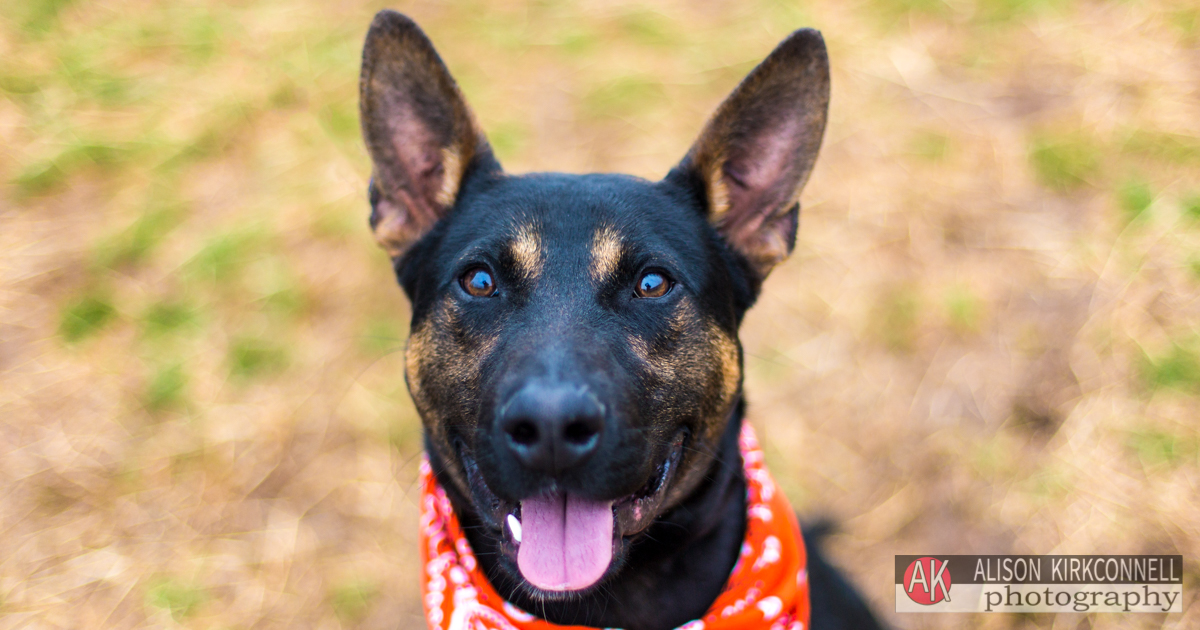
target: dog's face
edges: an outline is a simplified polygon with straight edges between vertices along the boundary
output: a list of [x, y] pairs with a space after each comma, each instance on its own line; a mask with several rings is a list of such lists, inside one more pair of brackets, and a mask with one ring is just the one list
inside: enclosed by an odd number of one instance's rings
[[392, 256], [399, 279], [412, 303], [412, 328], [406, 353], [408, 385], [423, 421], [430, 454], [459, 509], [499, 540], [501, 571], [546, 595], [584, 590], [619, 570], [632, 540], [702, 484], [741, 389], [741, 362], [736, 328], [769, 270], [792, 251], [798, 219], [797, 191], [808, 177], [823, 133], [829, 90], [828, 65], [823, 43], [816, 31], [799, 31], [784, 42], [724, 103], [681, 164], [659, 183], [621, 175], [504, 174], [453, 81], [423, 32], [399, 13], [382, 12], [367, 35], [361, 87], [362, 125], [374, 166], [371, 224], [380, 243]]

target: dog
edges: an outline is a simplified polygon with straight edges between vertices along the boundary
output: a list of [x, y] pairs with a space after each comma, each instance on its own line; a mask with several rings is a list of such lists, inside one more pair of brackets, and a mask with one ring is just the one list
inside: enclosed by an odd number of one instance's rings
[[[794, 247], [799, 218], [798, 193], [810, 175], [823, 137], [830, 94], [829, 60], [820, 32], [802, 28], [783, 41], [724, 101], [680, 163], [658, 183], [619, 174], [506, 174], [435, 47], [411, 19], [385, 10], [375, 17], [365, 41], [360, 87], [361, 126], [372, 163], [370, 224], [412, 306], [404, 376], [423, 425], [427, 461], [422, 520], [426, 565], [425, 603], [430, 627], [549, 627], [538, 623], [647, 630], [722, 627], [714, 619], [753, 613], [761, 623], [736, 627], [804, 627], [823, 628], [875, 628], [879, 625], [857, 592], [817, 552], [813, 532], [800, 544], [793, 513], [775, 514], [776, 532], [753, 562], [746, 558], [751, 531], [767, 524], [757, 501], [787, 501], [766, 482], [743, 420], [742, 357], [737, 330], [768, 274]], [[784, 560], [797, 562], [782, 583], [787, 602], [750, 584], [745, 596], [715, 612], [712, 607], [744, 572]]]

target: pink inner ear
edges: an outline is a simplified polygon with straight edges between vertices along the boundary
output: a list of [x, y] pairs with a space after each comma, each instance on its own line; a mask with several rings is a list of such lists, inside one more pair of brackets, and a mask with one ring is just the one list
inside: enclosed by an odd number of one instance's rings
[[441, 187], [444, 174], [441, 151], [433, 134], [424, 122], [408, 107], [397, 107], [395, 116], [389, 124], [394, 149], [408, 181], [416, 194], [406, 195], [415, 224], [425, 229], [437, 222], [439, 214], [435, 199]]
[[757, 229], [770, 214], [789, 201], [795, 186], [791, 171], [795, 167], [797, 139], [803, 128], [802, 121], [788, 116], [767, 130], [763, 130], [733, 150], [723, 166], [723, 173], [728, 192], [729, 206], [726, 217], [729, 228], [738, 233]]

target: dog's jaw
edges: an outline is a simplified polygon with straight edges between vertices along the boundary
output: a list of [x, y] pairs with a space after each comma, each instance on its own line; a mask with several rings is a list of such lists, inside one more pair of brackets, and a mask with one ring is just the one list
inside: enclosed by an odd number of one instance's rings
[[[523, 589], [540, 597], [553, 600], [581, 595], [595, 588], [618, 570], [631, 545], [646, 531], [665, 510], [667, 498], [682, 460], [682, 456], [689, 434], [688, 430], [680, 430], [676, 434], [666, 455], [638, 491], [615, 500], [587, 502], [603, 504], [611, 519], [607, 531], [611, 532], [609, 548], [591, 550], [588, 563], [600, 563], [604, 566], [590, 566], [577, 576], [578, 561], [567, 571], [565, 566], [560, 580], [546, 578], [549, 569], [531, 559], [538, 557], [528, 545], [545, 545], [546, 541], [538, 540], [538, 527], [525, 521], [533, 516], [531, 508], [545, 508], [540, 504], [550, 501], [566, 502], [574, 499], [553, 485], [540, 497], [513, 502], [501, 499], [491, 489], [471, 454], [461, 448], [457, 454], [467, 473], [470, 506], [486, 529], [498, 540], [504, 564], [519, 574], [524, 581]], [[601, 544], [597, 541], [575, 540], [575, 546]], [[569, 541], [572, 535], [570, 531], [560, 531]], [[579, 527], [568, 520], [565, 528]]]

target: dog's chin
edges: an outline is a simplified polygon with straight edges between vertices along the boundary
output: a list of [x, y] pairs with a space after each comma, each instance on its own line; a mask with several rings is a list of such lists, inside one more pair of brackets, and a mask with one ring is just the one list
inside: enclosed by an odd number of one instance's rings
[[528, 529], [522, 522], [522, 503], [503, 500], [492, 492], [472, 457], [466, 452], [458, 453], [467, 474], [473, 506], [490, 535], [498, 540], [499, 555], [498, 562], [500, 570], [516, 583], [517, 589], [536, 599], [556, 601], [573, 599], [593, 591], [621, 568], [631, 546], [664, 511], [664, 502], [681, 460], [686, 433], [681, 431], [672, 442], [671, 447], [641, 488], [633, 493], [609, 502], [590, 502], [592, 512], [602, 505], [611, 510], [611, 557], [602, 572], [594, 572], [582, 579], [570, 580], [563, 583], [539, 586], [526, 577], [519, 561], [522, 541]]

